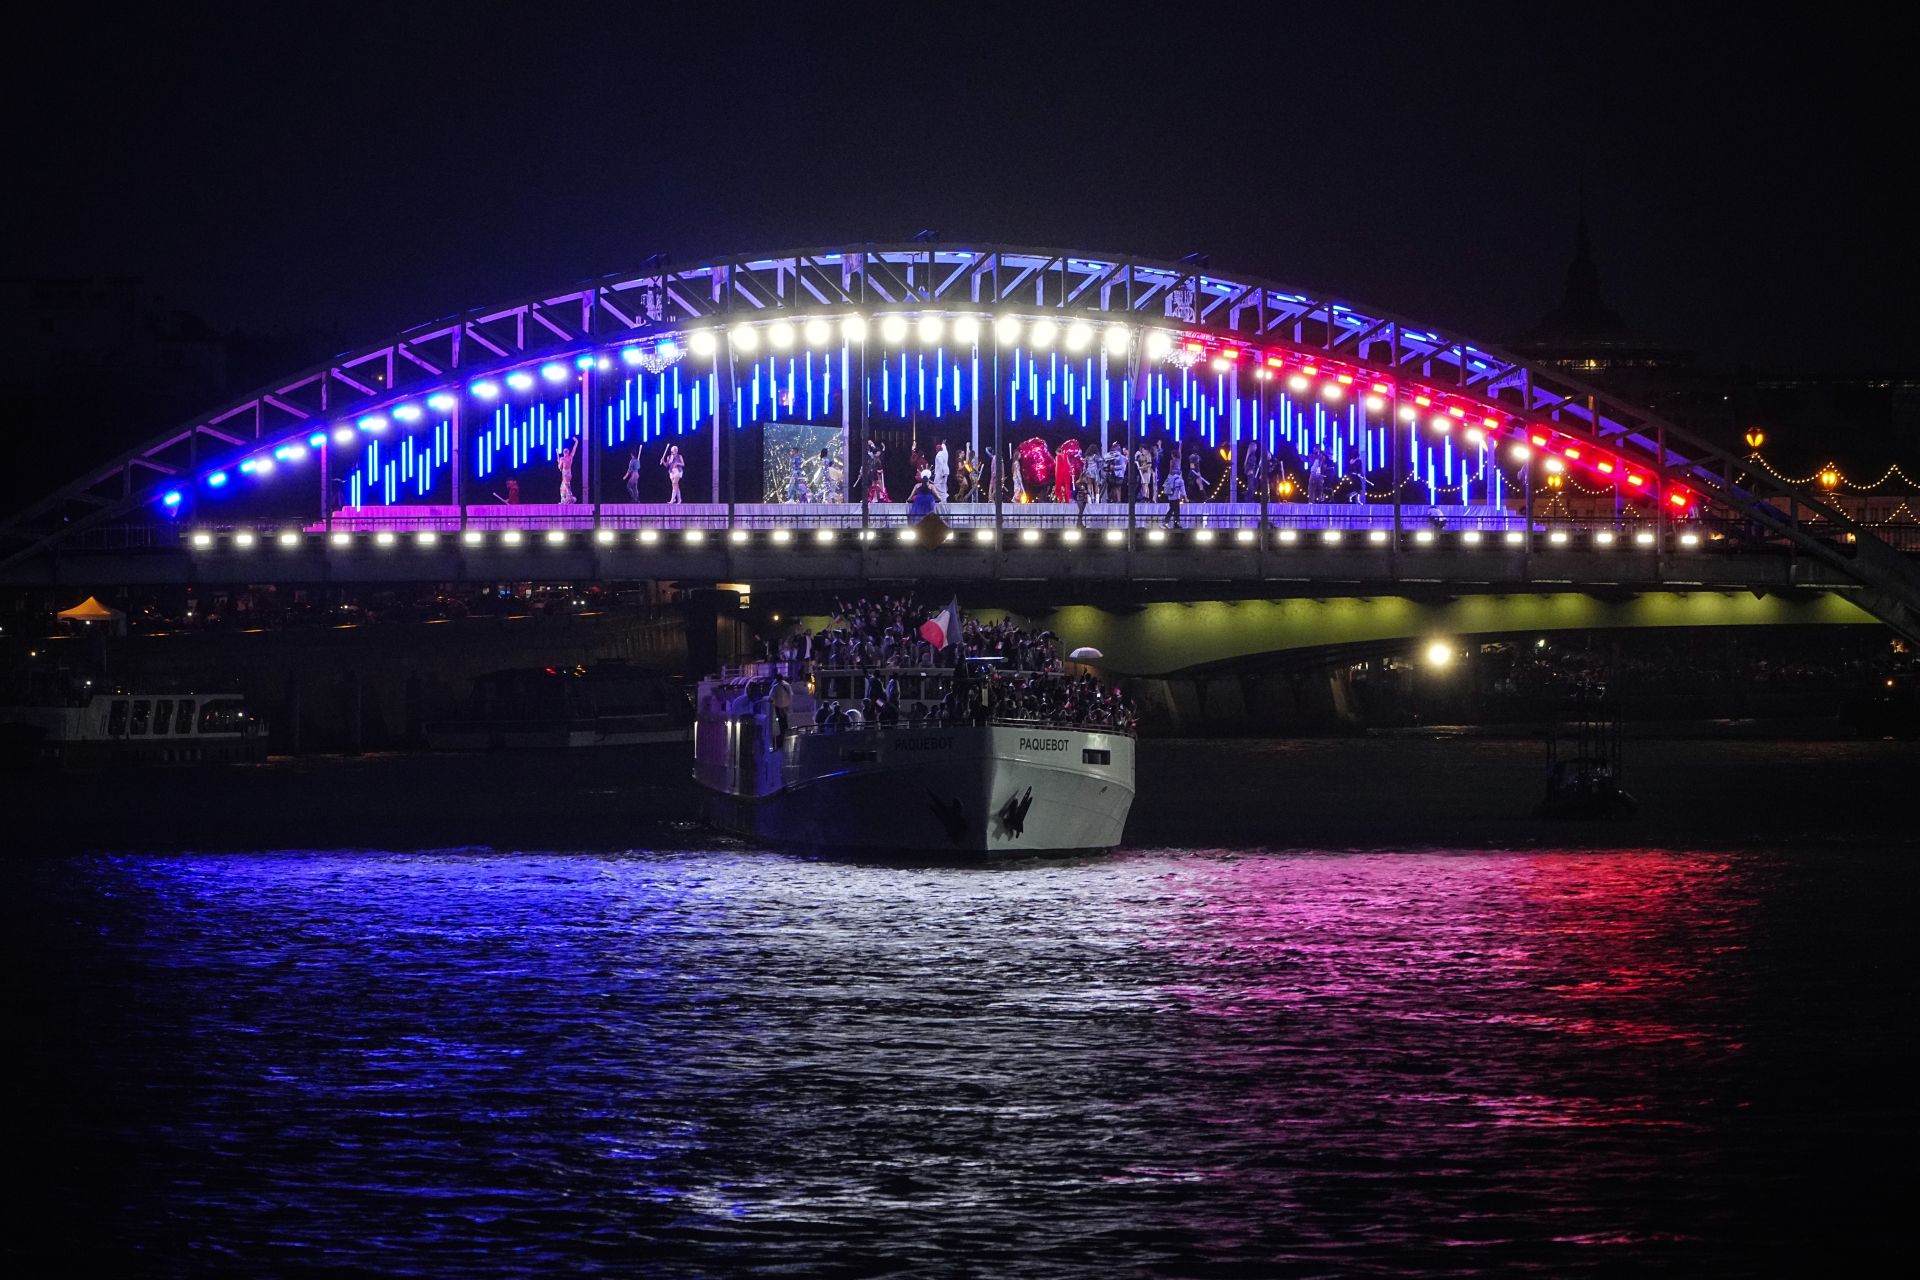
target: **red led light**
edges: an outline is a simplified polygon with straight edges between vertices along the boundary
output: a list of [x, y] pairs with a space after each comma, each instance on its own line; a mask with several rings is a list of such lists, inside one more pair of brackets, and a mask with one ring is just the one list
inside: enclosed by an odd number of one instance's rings
[[1669, 500], [1671, 504], [1677, 507], [1685, 507], [1689, 500], [1687, 495], [1682, 491], [1675, 491], [1670, 495]]
[[1563, 451], [1565, 457], [1571, 460], [1576, 460], [1580, 458], [1581, 454], [1580, 449], [1573, 447], [1568, 447]]
[[1266, 360], [1267, 365], [1274, 368], [1280, 368], [1284, 366], [1284, 362], [1283, 358], [1276, 356], [1269, 356]]
[[1629, 485], [1639, 486], [1644, 483], [1644, 478], [1636, 474], [1629, 474], [1626, 478]]
[[1317, 375], [1319, 371], [1314, 365], [1306, 365], [1302, 367], [1302, 372], [1309, 376]]
[[1239, 349], [1228, 347], [1222, 349], [1220, 354], [1225, 358], [1231, 360], [1237, 360], [1240, 354]]
[[1543, 435], [1536, 434], [1530, 437], [1532, 443], [1536, 446], [1545, 446], [1547, 443], [1547, 438]]
[[1432, 403], [1431, 398], [1424, 395], [1416, 395], [1414, 398], [1415, 404], [1422, 407], [1430, 406]]
[[1610, 462], [1603, 461], [1596, 464], [1599, 471], [1610, 474], [1615, 470], [1614, 465]]
[[1375, 394], [1385, 395], [1389, 393], [1390, 389], [1388, 385], [1384, 383], [1373, 383], [1370, 388]]

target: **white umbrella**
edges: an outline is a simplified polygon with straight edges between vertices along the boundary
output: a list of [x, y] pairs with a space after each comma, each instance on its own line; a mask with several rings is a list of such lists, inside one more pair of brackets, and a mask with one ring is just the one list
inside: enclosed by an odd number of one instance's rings
[[1097, 648], [1082, 646], [1070, 651], [1069, 658], [1074, 660], [1093, 659], [1098, 659], [1104, 656]]

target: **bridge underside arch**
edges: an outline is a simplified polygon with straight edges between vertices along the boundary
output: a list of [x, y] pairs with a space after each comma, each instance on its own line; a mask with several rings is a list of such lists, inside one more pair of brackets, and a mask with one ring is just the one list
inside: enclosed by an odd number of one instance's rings
[[1152, 603], [1124, 611], [1077, 604], [1031, 616], [1034, 624], [1055, 631], [1067, 647], [1090, 646], [1103, 653], [1103, 667], [1128, 676], [1180, 676], [1308, 651], [1408, 645], [1434, 638], [1459, 640], [1506, 635], [1616, 629], [1836, 625], [1874, 625], [1878, 620], [1840, 593], [1826, 592], [1785, 595], [1695, 590], [1639, 593], [1623, 600], [1575, 592], [1468, 595], [1444, 601], [1422, 601], [1396, 595]]

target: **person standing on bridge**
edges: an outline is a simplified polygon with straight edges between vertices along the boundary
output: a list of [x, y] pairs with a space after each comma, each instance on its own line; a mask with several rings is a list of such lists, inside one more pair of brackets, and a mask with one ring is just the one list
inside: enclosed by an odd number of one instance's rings
[[639, 500], [641, 469], [641, 452], [637, 447], [631, 454], [623, 479], [631, 502], [637, 504]]
[[931, 482], [933, 491], [938, 501], [948, 501], [951, 475], [947, 441], [939, 440], [937, 446], [931, 467]]
[[683, 503], [680, 485], [685, 469], [685, 461], [676, 444], [669, 444], [662, 457], [661, 462], [667, 473], [671, 488], [669, 504], [675, 505]]
[[1186, 497], [1186, 486], [1182, 469], [1177, 460], [1168, 470], [1163, 485], [1163, 496], [1169, 505], [1162, 524], [1175, 528], [1180, 528], [1180, 508]]
[[572, 469], [580, 438], [576, 438], [562, 450], [557, 463], [560, 477], [559, 503], [563, 505], [573, 504], [576, 500], [572, 482]]

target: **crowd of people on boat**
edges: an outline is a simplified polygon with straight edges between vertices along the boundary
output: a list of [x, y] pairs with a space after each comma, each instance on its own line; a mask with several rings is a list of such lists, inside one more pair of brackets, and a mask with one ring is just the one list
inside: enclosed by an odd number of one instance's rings
[[[844, 701], [820, 698], [813, 721], [824, 732], [864, 725], [983, 723], [998, 718], [1053, 725], [1103, 725], [1130, 732], [1137, 720], [1137, 707], [1118, 690], [1089, 675], [1067, 675], [1054, 632], [1023, 627], [1012, 621], [963, 620], [956, 644], [938, 645], [921, 633], [921, 624], [935, 613], [910, 594], [837, 602], [833, 624], [816, 633], [800, 626], [779, 640], [768, 653], [789, 677], [804, 678], [821, 671], [859, 671], [856, 687]], [[897, 673], [914, 669], [954, 671], [939, 699], [903, 698]]]

